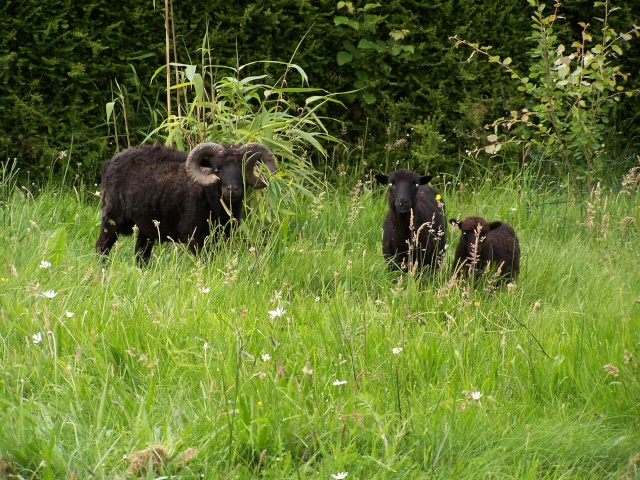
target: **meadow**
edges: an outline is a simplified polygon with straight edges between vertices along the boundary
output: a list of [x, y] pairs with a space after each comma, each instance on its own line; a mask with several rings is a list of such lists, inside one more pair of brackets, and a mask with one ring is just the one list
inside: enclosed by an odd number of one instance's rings
[[636, 188], [603, 188], [581, 197], [564, 188], [533, 187], [525, 175], [487, 174], [464, 180], [438, 176], [432, 183], [442, 194], [449, 218], [477, 214], [511, 223], [519, 235], [522, 251], [521, 273], [516, 282], [497, 290], [490, 280], [473, 287], [449, 271], [458, 234], [450, 228], [445, 266], [432, 278], [389, 272], [381, 254], [381, 227], [386, 208], [386, 191], [364, 175], [359, 182], [348, 173], [314, 190], [315, 199], [301, 196], [285, 215], [264, 213], [258, 201], [235, 236], [196, 258], [180, 245], [156, 247], [147, 269], [135, 266], [132, 238], [122, 238], [108, 263], [100, 264], [93, 251], [100, 221], [98, 187], [76, 183], [19, 186], [5, 176], [0, 194], [0, 478], [41, 479], [127, 478], [402, 479], [496, 478], [633, 479], [640, 473], [640, 255], [640, 203]]

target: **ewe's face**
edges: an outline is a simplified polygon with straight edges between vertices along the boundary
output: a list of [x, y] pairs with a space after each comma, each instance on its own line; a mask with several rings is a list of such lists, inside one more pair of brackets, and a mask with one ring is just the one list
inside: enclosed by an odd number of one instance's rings
[[412, 172], [405, 170], [399, 170], [388, 175], [375, 175], [377, 182], [388, 185], [389, 195], [388, 199], [390, 207], [400, 213], [408, 213], [416, 204], [416, 198], [418, 190], [420, 186], [426, 184], [431, 180], [432, 176], [419, 176]]

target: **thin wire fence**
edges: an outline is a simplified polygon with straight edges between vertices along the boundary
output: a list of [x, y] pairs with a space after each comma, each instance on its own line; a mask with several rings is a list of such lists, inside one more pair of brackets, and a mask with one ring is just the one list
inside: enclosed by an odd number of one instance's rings
[[[585, 175], [571, 177], [570, 171], [577, 172], [584, 166], [578, 165], [571, 165], [530, 154], [530, 162], [524, 178], [525, 182], [525, 199], [528, 213], [541, 216], [568, 227], [568, 222], [585, 221], [590, 201], [596, 189], [615, 195], [625, 192], [637, 191], [640, 174], [640, 156], [636, 155], [630, 156], [618, 161], [605, 161], [597, 168], [591, 170], [589, 177]], [[581, 218], [569, 217], [570, 205], [582, 204]]]

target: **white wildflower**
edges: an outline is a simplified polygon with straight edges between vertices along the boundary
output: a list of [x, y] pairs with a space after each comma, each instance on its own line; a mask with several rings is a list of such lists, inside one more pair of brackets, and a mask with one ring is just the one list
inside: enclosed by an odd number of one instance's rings
[[210, 292], [211, 290], [211, 288], [209, 287], [202, 287], [198, 289], [201, 293], [206, 294]]
[[398, 354], [402, 352], [403, 350], [403, 348], [401, 347], [396, 347], [392, 348], [392, 354]]
[[344, 471], [346, 472], [340, 472], [335, 474], [331, 474], [331, 476], [333, 479], [340, 480], [344, 479], [348, 476], [348, 472]]
[[478, 391], [475, 391], [471, 392], [471, 397], [474, 401], [478, 401], [482, 397], [482, 393]]
[[345, 380], [335, 380], [333, 383], [334, 386], [340, 386], [345, 384], [348, 382]]
[[43, 269], [47, 269], [51, 267], [52, 266], [51, 262], [50, 262], [46, 260], [42, 260], [40, 263], [39, 268]]
[[278, 307], [274, 310], [267, 311], [271, 320], [275, 319], [276, 317], [280, 317], [284, 315], [286, 311], [283, 307]]
[[266, 353], [261, 356], [263, 362], [268, 362], [271, 358], [270, 354]]
[[34, 346], [35, 345], [39, 344], [42, 341], [43, 337], [43, 333], [41, 332], [37, 332], [39, 333], [33, 334], [32, 338]]
[[69, 310], [65, 311], [65, 314], [67, 318], [69, 318], [73, 317], [74, 313], [75, 312], [67, 311]]
[[47, 290], [42, 293], [43, 296], [49, 299], [52, 299], [56, 297], [58, 293], [53, 290]]

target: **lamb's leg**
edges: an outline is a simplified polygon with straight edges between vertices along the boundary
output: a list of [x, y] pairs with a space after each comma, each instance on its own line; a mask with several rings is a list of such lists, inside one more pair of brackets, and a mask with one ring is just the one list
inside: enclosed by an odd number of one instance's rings
[[137, 233], [136, 240], [134, 250], [136, 258], [139, 264], [142, 265], [146, 264], [150, 258], [153, 246], [153, 239], [145, 235], [140, 232]]

